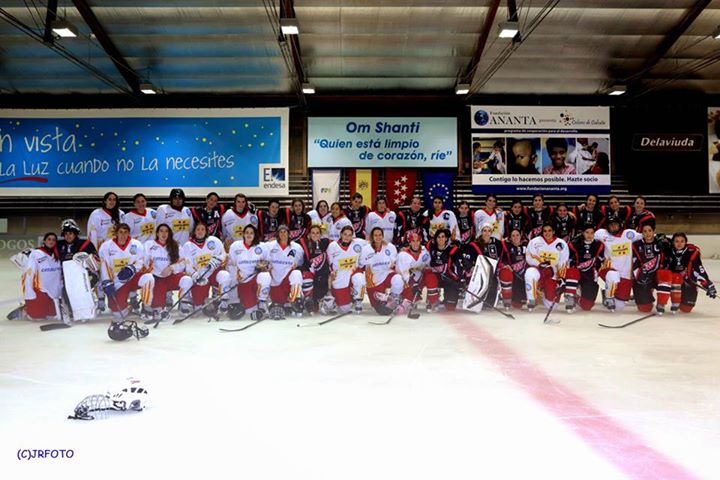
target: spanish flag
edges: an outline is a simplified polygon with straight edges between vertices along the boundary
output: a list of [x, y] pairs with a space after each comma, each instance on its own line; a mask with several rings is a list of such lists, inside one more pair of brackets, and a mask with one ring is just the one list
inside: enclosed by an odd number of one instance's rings
[[378, 174], [377, 170], [369, 169], [348, 169], [349, 187], [351, 197], [356, 193], [360, 193], [363, 197], [363, 204], [372, 210], [374, 201], [378, 193]]

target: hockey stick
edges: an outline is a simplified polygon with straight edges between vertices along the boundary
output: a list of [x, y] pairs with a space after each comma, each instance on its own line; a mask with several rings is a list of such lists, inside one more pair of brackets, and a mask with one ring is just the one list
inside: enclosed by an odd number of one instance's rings
[[321, 326], [325, 324], [329, 323], [352, 313], [352, 310], [345, 312], [336, 315], [328, 319], [324, 320], [320, 322], [304, 324], [297, 324], [297, 327], [306, 327]]
[[506, 318], [515, 319], [513, 315], [503, 311], [499, 308], [489, 303], [485, 299], [481, 299], [476, 295], [468, 290], [464, 290], [467, 295], [468, 293], [478, 301], [469, 305], [467, 310], [481, 303], [489, 307], [506, 317]]
[[628, 322], [624, 324], [616, 325], [607, 325], [599, 323], [598, 324], [599, 326], [607, 328], [623, 328], [651, 317], [656, 316], [657, 316], [657, 312], [652, 312], [654, 313], [650, 313], [632, 321]]
[[[369, 321], [368, 323], [375, 325], [386, 325], [390, 323], [396, 315], [401, 305], [398, 305], [393, 311], [389, 318], [384, 322], [377, 322]], [[412, 308], [413, 309], [420, 293], [416, 293], [413, 299], [413, 302], [408, 312], [408, 318], [414, 319], [418, 319], [420, 316], [420, 314], [416, 313], [412, 314]], [[411, 313], [413, 316], [410, 317]]]
[[565, 290], [565, 286], [557, 292], [556, 291], [556, 295], [543, 321], [544, 324], [559, 324], [561, 320], [548, 320], [555, 306], [558, 302], [561, 296]]
[[267, 318], [265, 317], [261, 318], [261, 319], [254, 321], [247, 325], [243, 327], [236, 329], [230, 329], [220, 328], [219, 331], [224, 332], [237, 332], [245, 330], [265, 320]]
[[230, 291], [238, 286], [241, 282], [237, 282], [224, 291], [225, 292], [219, 296], [212, 298], [204, 303], [200, 306], [195, 309], [185, 316], [178, 319], [174, 320], [172, 324], [175, 325], [181, 323], [187, 319], [193, 316], [200, 311], [207, 307], [215, 304], [222, 300], [224, 294]]
[[41, 331], [47, 331], [54, 330], [71, 328], [71, 325], [63, 323], [51, 323], [49, 324], [40, 325], [40, 327], [39, 327]]
[[[188, 296], [191, 292], [193, 287], [197, 285], [197, 280], [192, 285], [183, 295], [179, 297], [177, 301], [170, 306], [167, 310], [168, 314]], [[149, 324], [153, 324], [153, 328], [157, 328], [162, 319], [163, 318], [158, 318], [158, 320], [148, 320], [143, 323], [147, 325]], [[205, 270], [202, 274], [200, 278], [204, 278], [209, 271], [212, 264], [208, 264], [207, 268]]]

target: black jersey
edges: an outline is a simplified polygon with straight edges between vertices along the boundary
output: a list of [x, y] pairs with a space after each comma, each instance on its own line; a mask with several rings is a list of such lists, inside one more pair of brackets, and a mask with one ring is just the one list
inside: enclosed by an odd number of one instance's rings
[[592, 211], [585, 208], [581, 209], [577, 207], [574, 208], [574, 214], [576, 218], [576, 225], [578, 230], [581, 231], [590, 226], [597, 230], [603, 218], [602, 210], [597, 206]]
[[322, 238], [316, 242], [308, 238], [301, 238], [298, 242], [302, 248], [304, 253], [304, 262], [301, 268], [304, 271], [309, 271], [315, 274], [316, 277], [326, 277], [329, 273], [329, 263], [327, 260], [327, 249], [330, 242], [329, 238]]
[[60, 261], [72, 260], [74, 254], [81, 252], [85, 252], [89, 254], [97, 256], [97, 250], [90, 240], [78, 238], [76, 237], [75, 242], [69, 243], [62, 238], [57, 241], [57, 249], [59, 253], [59, 257]]
[[541, 235], [542, 229], [542, 225], [550, 221], [553, 214], [553, 210], [550, 206], [545, 206], [540, 210], [538, 211], [532, 208], [528, 210], [529, 215], [531, 224], [530, 238]]
[[513, 230], [518, 230], [522, 233], [523, 239], [527, 236], [531, 229], [531, 220], [526, 208], [524, 207], [520, 214], [515, 214], [510, 210], [504, 213], [505, 229], [505, 234], [508, 239], [512, 231]]
[[475, 236], [473, 217], [472, 212], [469, 212], [467, 216], [461, 216], [459, 212], [455, 212], [458, 228], [459, 234], [459, 238], [456, 239], [456, 242], [462, 245], [467, 244], [474, 240]]
[[642, 232], [643, 226], [649, 221], [655, 219], [655, 215], [652, 212], [645, 210], [637, 214], [634, 210], [630, 216], [627, 221], [625, 228], [635, 230], [638, 232]]
[[632, 244], [633, 258], [633, 269], [637, 269], [636, 279], [639, 283], [643, 284], [654, 283], [656, 276], [656, 272], [663, 267], [666, 262], [665, 258], [669, 249], [669, 245], [664, 242], [654, 238], [652, 242], [648, 243], [643, 240]]
[[460, 260], [461, 252], [458, 246], [450, 244], [446, 245], [444, 249], [439, 249], [434, 239], [427, 243], [426, 247], [430, 255], [429, 269], [439, 275], [455, 280], [459, 280], [462, 270]]
[[193, 218], [196, 223], [201, 222], [207, 225], [207, 229], [208, 235], [211, 235], [221, 239], [223, 238], [222, 222], [222, 218], [227, 209], [223, 204], [218, 204], [211, 210], [209, 210], [205, 207], [194, 207], [190, 209]]
[[576, 220], [574, 216], [568, 213], [564, 218], [561, 217], [556, 213], [552, 215], [550, 223], [552, 224], [555, 230], [555, 236], [562, 239], [567, 243], [575, 236]]
[[581, 279], [585, 281], [596, 281], [596, 276], [601, 264], [603, 260], [604, 249], [604, 245], [601, 241], [593, 240], [587, 243], [583, 237], [579, 237], [569, 243], [569, 265], [576, 268], [580, 271]]
[[296, 241], [307, 236], [312, 222], [308, 214], [305, 213], [297, 214], [292, 210], [289, 215], [289, 222], [288, 224], [291, 241]]
[[686, 244], [685, 248], [678, 250], [674, 248], [670, 248], [666, 259], [665, 266], [674, 273], [680, 274], [687, 282], [694, 283], [698, 283], [705, 285], [711, 283], [707, 273], [701, 261], [700, 250], [694, 244]]
[[519, 245], [515, 245], [511, 242], [504, 240], [502, 245], [503, 249], [498, 268], [507, 267], [511, 268], [515, 275], [523, 275], [527, 267], [526, 260], [526, 253], [527, 243], [524, 242]]
[[355, 237], [363, 239], [365, 238], [365, 222], [368, 215], [370, 211], [368, 207], [362, 205], [356, 210], [349, 207], [345, 208], [344, 212], [346, 216], [351, 222], [355, 233]]
[[627, 229], [627, 223], [631, 215], [631, 210], [629, 206], [620, 206], [618, 210], [614, 211], [607, 206], [602, 206], [602, 212], [603, 218], [599, 225], [599, 228], [606, 228], [609, 220], [614, 219], [618, 220], [621, 226], [621, 230]]
[[257, 211], [260, 238], [262, 242], [270, 241], [276, 239], [277, 235], [277, 231], [280, 225], [288, 225], [289, 219], [289, 208], [280, 208], [276, 217], [274, 217], [269, 214], [267, 210], [261, 209]]
[[397, 245], [407, 245], [406, 238], [406, 234], [409, 232], [413, 232], [418, 234], [420, 238], [425, 240], [425, 223], [428, 221], [428, 217], [424, 215], [424, 211], [421, 209], [415, 212], [411, 209], [397, 211], [396, 219], [395, 238], [394, 243]]

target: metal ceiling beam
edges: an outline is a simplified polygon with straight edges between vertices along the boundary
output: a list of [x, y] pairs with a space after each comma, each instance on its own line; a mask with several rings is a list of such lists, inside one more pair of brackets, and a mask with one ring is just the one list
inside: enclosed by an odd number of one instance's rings
[[656, 49], [654, 53], [640, 70], [634, 74], [624, 79], [625, 83], [636, 83], [643, 79], [665, 56], [709, 4], [713, 0], [698, 0], [693, 6], [689, 8], [683, 17], [665, 36]]
[[52, 30], [52, 22], [56, 20], [57, 16], [57, 8], [58, 0], [49, 0], [47, 5], [46, 16], [45, 28], [43, 38], [44, 43], [49, 44], [54, 43], [54, 38]]
[[[307, 77], [302, 59], [298, 35], [285, 35], [281, 33], [281, 35], [287, 43], [296, 73], [298, 81], [298, 94], [302, 97], [302, 84], [307, 82]], [[295, 13], [293, 0], [282, 0], [280, 3], [280, 18], [297, 18]]]
[[476, 71], [482, 56], [490, 34], [495, 24], [495, 19], [501, 0], [491, 0], [488, 9], [475, 49], [472, 59], [460, 77], [460, 83], [473, 83], [472, 79], [476, 76], [477, 72]]
[[73, 0], [74, 5], [100, 44], [130, 88], [136, 94], [140, 94], [140, 83], [139, 76], [126, 60], [117, 48], [92, 10], [86, 0]]

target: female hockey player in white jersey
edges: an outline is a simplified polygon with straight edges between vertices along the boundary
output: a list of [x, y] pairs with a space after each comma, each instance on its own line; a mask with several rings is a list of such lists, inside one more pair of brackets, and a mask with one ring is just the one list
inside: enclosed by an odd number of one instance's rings
[[409, 246], [402, 249], [398, 254], [396, 265], [396, 272], [402, 277], [404, 284], [404, 288], [402, 294], [403, 300], [396, 310], [396, 314], [403, 314], [409, 312], [413, 305], [419, 301], [422, 291], [425, 286], [424, 271], [430, 266], [430, 255], [426, 248], [422, 246], [420, 236], [415, 232], [411, 231], [405, 236]]
[[166, 294], [179, 289], [179, 283], [184, 273], [185, 267], [180, 258], [179, 247], [173, 236], [171, 228], [166, 224], [161, 224], [156, 228], [155, 240], [149, 240], [144, 243], [145, 259], [145, 268], [148, 272], [143, 274], [139, 283], [147, 286], [144, 290], [145, 296], [142, 316], [144, 320], [154, 320], [165, 319], [170, 315], [166, 308]]
[[600, 277], [605, 281], [604, 299], [603, 304], [610, 311], [620, 310], [624, 308], [626, 301], [630, 299], [633, 281], [633, 256], [632, 243], [642, 239], [642, 234], [630, 229], [622, 229], [622, 220], [617, 216], [610, 216], [606, 221], [607, 229], [598, 229], [595, 233], [594, 238], [600, 241], [605, 245], [604, 260], [599, 273]]
[[[364, 269], [368, 297], [372, 307], [381, 315], [389, 315], [400, 302], [400, 296], [404, 287], [404, 283], [402, 277], [394, 272], [395, 265], [397, 258], [397, 248], [385, 239], [383, 229], [376, 226], [369, 233], [370, 242], [362, 248], [359, 263], [360, 268]], [[389, 288], [390, 296], [388, 297], [386, 293]]]
[[61, 314], [56, 309], [61, 295], [63, 284], [62, 269], [57, 248], [57, 236], [53, 233], [48, 233], [44, 236], [42, 246], [31, 251], [29, 256], [19, 255], [23, 260], [22, 286], [25, 303], [24, 311], [26, 315], [32, 319], [41, 320], [49, 319]]
[[126, 213], [123, 221], [129, 225], [131, 229], [131, 237], [139, 241], [144, 244], [148, 241], [152, 241], [155, 237], [156, 233], [156, 216], [157, 214], [155, 210], [147, 207], [147, 200], [144, 194], [139, 193], [133, 196], [134, 209]]
[[242, 241], [244, 236], [244, 230], [249, 225], [253, 225], [257, 231], [259, 226], [257, 214], [249, 209], [247, 198], [244, 194], [236, 194], [234, 198], [234, 203], [232, 208], [224, 213], [221, 221], [225, 245], [229, 246], [235, 241]]
[[333, 241], [336, 241], [340, 239], [342, 230], [348, 225], [353, 226], [352, 222], [345, 215], [340, 204], [336, 202], [331, 205], [331, 218], [328, 227], [328, 238]]
[[331, 289], [338, 309], [341, 313], [350, 312], [352, 307], [356, 313], [362, 313], [362, 303], [366, 283], [365, 276], [359, 269], [359, 261], [362, 249], [366, 244], [366, 240], [354, 238], [354, 229], [352, 225], [345, 225], [340, 232], [340, 239], [331, 243], [328, 247], [327, 253], [330, 267]]
[[328, 204], [324, 199], [317, 202], [315, 209], [308, 212], [308, 216], [309, 216], [313, 225], [319, 225], [321, 229], [321, 238], [329, 238], [329, 227], [331, 223], [332, 216]]
[[[304, 303], [302, 291], [303, 276], [299, 268], [303, 263], [303, 249], [298, 243], [290, 241], [288, 225], [280, 224], [277, 230], [277, 238], [262, 245], [265, 253], [265, 259], [269, 264], [269, 271], [259, 272], [257, 278], [257, 282], [259, 286], [258, 309], [268, 313], [273, 320], [281, 320], [285, 318], [286, 309], [291, 309], [297, 314], [301, 314], [304, 309]], [[268, 309], [267, 304], [268, 296], [273, 303]]]
[[231, 277], [231, 281], [237, 284], [236, 292], [229, 292], [229, 307], [228, 314], [231, 319], [239, 319], [246, 313], [250, 314], [252, 319], [256, 320], [261, 319], [266, 311], [258, 311], [258, 297], [259, 293], [257, 278], [260, 273], [268, 270], [267, 253], [259, 241], [259, 236], [257, 228], [250, 224], [245, 226], [242, 240], [234, 241], [229, 249], [227, 270]]
[[376, 227], [380, 227], [384, 234], [384, 241], [392, 243], [396, 226], [397, 214], [387, 209], [387, 201], [385, 197], [379, 196], [375, 201], [375, 210], [369, 212], [365, 220], [365, 238], [370, 240], [370, 232]]
[[[88, 220], [87, 228], [88, 238], [93, 244], [98, 252], [104, 242], [112, 239], [115, 235], [115, 230], [116, 226], [123, 222], [124, 212], [119, 209], [118, 195], [113, 192], [107, 192], [103, 197], [102, 208], [95, 209], [91, 214]], [[105, 295], [101, 288], [98, 288], [97, 295], [98, 302], [97, 306], [99, 311], [105, 311]]]
[[[185, 275], [179, 280], [180, 294], [183, 300], [180, 304], [180, 311], [184, 314], [191, 313], [191, 306], [196, 307], [204, 304], [208, 296], [211, 286], [219, 286], [221, 292], [218, 311], [224, 314], [227, 310], [227, 295], [230, 288], [231, 275], [222, 267], [227, 257], [221, 240], [214, 236], [207, 236], [207, 226], [201, 222], [197, 222], [194, 227], [191, 238], [181, 247], [180, 256], [184, 263], [185, 269]], [[186, 294], [190, 290], [190, 300]]]
[[140, 282], [144, 265], [144, 248], [140, 241], [130, 238], [130, 227], [124, 223], [120, 223], [116, 229], [116, 237], [110, 241], [104, 242], [99, 251], [99, 255], [101, 263], [101, 286], [108, 299], [109, 306], [115, 318], [124, 318], [128, 312], [128, 298], [131, 291], [143, 288], [146, 295], [149, 293], [146, 281]]
[[156, 220], [156, 224], [167, 224], [172, 228], [175, 239], [179, 245], [183, 245], [190, 239], [190, 234], [193, 230], [194, 222], [190, 209], [184, 206], [185, 200], [185, 194], [183, 190], [178, 188], [171, 189], [169, 197], [169, 204], [162, 205], [157, 209]]
[[565, 290], [565, 280], [569, 259], [569, 247], [565, 241], [555, 236], [554, 228], [551, 224], [547, 223], [541, 227], [541, 235], [530, 240], [527, 246], [526, 253], [527, 268], [525, 272], [525, 283], [528, 311], [534, 311], [539, 292], [542, 291], [544, 305], [549, 308], [554, 302], [558, 302], [560, 294]]

